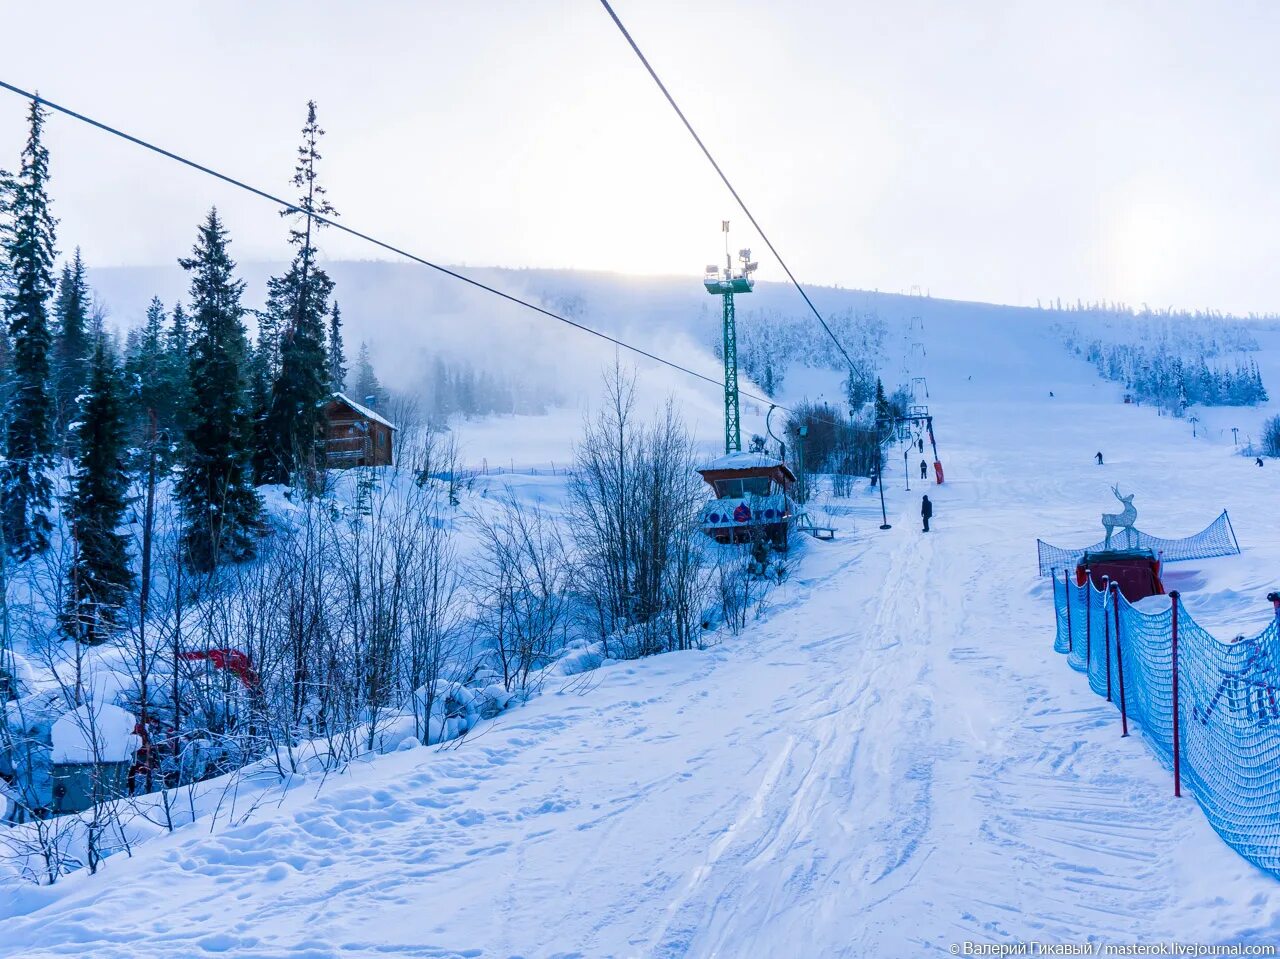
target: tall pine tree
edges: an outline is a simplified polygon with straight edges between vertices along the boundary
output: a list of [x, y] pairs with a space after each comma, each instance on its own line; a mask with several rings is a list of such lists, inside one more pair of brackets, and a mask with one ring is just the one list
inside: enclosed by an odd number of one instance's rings
[[77, 400], [88, 379], [92, 348], [90, 332], [90, 298], [85, 269], [79, 248], [77, 248], [71, 262], [63, 266], [55, 307], [56, 323], [52, 356], [53, 394], [56, 422], [60, 429], [65, 430], [77, 413]]
[[45, 113], [34, 100], [29, 111], [30, 130], [12, 197], [12, 223], [6, 241], [6, 257], [11, 275], [5, 308], [12, 353], [9, 402], [5, 417], [5, 459], [0, 465], [0, 531], [7, 549], [21, 559], [47, 547], [50, 524], [47, 513], [53, 497], [49, 471], [53, 465], [53, 405], [48, 391], [51, 338], [48, 305], [53, 291], [54, 237], [55, 224], [47, 195], [48, 155], [41, 138]]
[[324, 328], [333, 282], [316, 264], [315, 234], [325, 223], [315, 217], [329, 218], [336, 215], [317, 179], [318, 143], [324, 132], [318, 125], [315, 102], [310, 101], [292, 184], [301, 191], [296, 210], [283, 212], [299, 220], [290, 230], [290, 241], [297, 251], [286, 275], [268, 281], [268, 311], [281, 318], [279, 372], [274, 381], [260, 445], [261, 479], [267, 482], [287, 483], [294, 473], [300, 472], [310, 478], [323, 463], [316, 462], [316, 446], [321, 424], [321, 404], [331, 391]]
[[127, 506], [128, 479], [126, 471], [126, 401], [123, 378], [104, 336], [99, 336], [90, 364], [89, 381], [78, 401], [76, 418], [70, 432], [75, 452], [75, 472], [70, 493], [64, 499], [65, 513], [75, 551], [68, 577], [66, 601], [62, 616], [63, 632], [82, 643], [95, 645], [105, 641], [116, 626], [134, 580], [129, 564], [126, 535], [118, 529]]
[[877, 431], [882, 435], [887, 428], [891, 419], [891, 411], [881, 378], [877, 377], [875, 389], [874, 406], [875, 419]]
[[377, 377], [371, 361], [367, 343], [362, 341], [357, 354], [353, 399], [357, 402], [362, 404], [369, 403], [376, 407], [385, 405], [386, 395]]
[[[17, 184], [9, 171], [0, 168], [0, 321], [4, 316], [4, 306], [8, 298], [10, 272], [7, 261], [7, 254], [10, 244], [12, 222], [13, 196]], [[12, 353], [6, 322], [0, 322], [0, 411], [7, 410], [12, 369]], [[0, 454], [3, 454], [4, 432], [0, 429]]]
[[346, 361], [343, 339], [341, 314], [339, 304], [335, 301], [330, 315], [327, 357], [329, 387], [332, 392], [344, 392], [347, 372]]
[[165, 413], [171, 398], [165, 382], [167, 356], [164, 327], [166, 316], [162, 302], [154, 296], [147, 309], [143, 327], [130, 333], [126, 348], [125, 369], [129, 383], [130, 406], [133, 413], [131, 425], [136, 439], [145, 440], [150, 430], [150, 424], [153, 418], [158, 425]]
[[184, 517], [183, 545], [187, 561], [195, 569], [206, 572], [225, 559], [246, 559], [255, 553], [255, 537], [263, 528], [260, 500], [252, 485], [249, 467], [253, 437], [246, 393], [247, 345], [241, 301], [244, 283], [234, 278], [235, 265], [227, 253], [228, 235], [214, 208], [200, 228], [192, 257], [179, 261], [191, 275], [192, 336], [190, 373], [192, 404], [187, 431], [189, 457], [176, 489]]
[[272, 387], [279, 370], [276, 330], [278, 325], [269, 310], [255, 311], [258, 322], [257, 342], [250, 350], [248, 369], [248, 393], [254, 428], [255, 441], [251, 459], [252, 474], [257, 485], [272, 481], [277, 462], [276, 450], [267, 438], [267, 423], [271, 407]]
[[172, 414], [170, 423], [160, 425], [167, 431], [168, 448], [175, 453], [178, 459], [186, 458], [179, 452], [186, 448], [186, 431], [189, 424], [192, 401], [190, 374], [190, 332], [186, 314], [181, 303], [175, 303], [164, 342], [164, 364], [167, 382], [172, 393], [171, 408]]

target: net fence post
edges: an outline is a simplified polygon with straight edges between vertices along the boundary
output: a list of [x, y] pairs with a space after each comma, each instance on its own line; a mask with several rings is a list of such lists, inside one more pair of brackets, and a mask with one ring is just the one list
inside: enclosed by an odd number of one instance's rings
[[1231, 534], [1232, 540], [1235, 546], [1236, 552], [1238, 555], [1240, 553], [1240, 549], [1236, 535], [1227, 510], [1225, 508], [1222, 515], [1226, 518], [1228, 529]]
[[1115, 620], [1115, 632], [1116, 652], [1120, 707], [1122, 719], [1122, 738], [1128, 736], [1127, 713], [1124, 680], [1120, 620], [1120, 608], [1119, 604], [1120, 596], [1118, 584], [1113, 583], [1111, 586]]
[[1064, 568], [1064, 593], [1066, 601], [1066, 616], [1068, 635], [1068, 655], [1073, 651], [1073, 636], [1071, 614], [1071, 593], [1069, 583], [1069, 576], [1068, 571]]
[[1086, 672], [1087, 679], [1091, 663], [1091, 613], [1094, 593], [1091, 575], [1091, 568], [1086, 567], [1085, 573], [1086, 579]]
[[1109, 575], [1103, 575], [1102, 608], [1104, 623], [1104, 661], [1106, 673], [1106, 700], [1112, 703], [1111, 664], [1111, 633], [1107, 607], [1108, 598], [1111, 594], [1111, 585]]
[[1172, 614], [1171, 627], [1172, 689], [1172, 722], [1174, 789], [1175, 797], [1181, 797], [1180, 742], [1179, 664], [1178, 646], [1179, 630], [1179, 591], [1175, 590], [1170, 592]]

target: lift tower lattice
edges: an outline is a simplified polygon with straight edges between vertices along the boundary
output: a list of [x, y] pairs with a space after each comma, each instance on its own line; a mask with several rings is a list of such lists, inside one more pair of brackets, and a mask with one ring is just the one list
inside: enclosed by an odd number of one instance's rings
[[735, 271], [728, 243], [729, 221], [722, 221], [722, 231], [725, 237], [725, 265], [722, 271], [717, 264], [709, 264], [705, 269], [704, 286], [709, 294], [723, 297], [723, 352], [725, 368], [725, 453], [742, 450], [740, 419], [735, 309], [734, 293], [751, 293], [754, 281], [750, 277], [759, 265], [750, 260], [751, 252], [748, 248], [739, 251], [740, 268]]

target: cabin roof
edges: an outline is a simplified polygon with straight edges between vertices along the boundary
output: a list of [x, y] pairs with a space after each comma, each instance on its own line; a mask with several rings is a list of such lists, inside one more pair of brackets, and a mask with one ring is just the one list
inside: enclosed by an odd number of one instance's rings
[[796, 476], [782, 460], [763, 453], [753, 453], [733, 452], [717, 458], [697, 470], [706, 482], [713, 485], [720, 480], [752, 476], [767, 476], [785, 485], [795, 482]]
[[336, 401], [344, 404], [363, 417], [386, 426], [393, 430], [399, 429], [388, 420], [371, 409], [356, 402], [342, 392], [335, 392], [324, 402]]
[[783, 461], [768, 454], [737, 451], [723, 455], [700, 467], [699, 472], [714, 471], [758, 469], [784, 467]]

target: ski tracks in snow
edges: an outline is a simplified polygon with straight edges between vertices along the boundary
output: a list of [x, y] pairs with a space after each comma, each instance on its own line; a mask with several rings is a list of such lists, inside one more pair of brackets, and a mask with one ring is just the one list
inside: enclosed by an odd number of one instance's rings
[[[755, 953], [763, 943], [803, 945], [808, 954], [866, 956], [867, 912], [906, 885], [927, 853], [920, 845], [929, 823], [930, 762], [928, 737], [918, 732], [929, 724], [930, 706], [918, 683], [928, 666], [917, 650], [931, 626], [929, 607], [920, 601], [922, 568], [933, 549], [904, 531], [895, 536], [884, 589], [867, 594], [838, 580], [811, 594], [809, 611], [797, 611], [792, 628], [797, 649], [810, 663], [808, 684], [785, 692], [795, 702], [787, 716], [786, 735], [776, 742], [768, 771], [669, 908], [669, 919], [653, 940], [653, 955], [740, 956]], [[849, 624], [847, 630], [823, 636], [833, 622]]]

